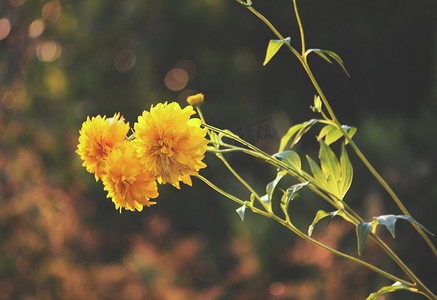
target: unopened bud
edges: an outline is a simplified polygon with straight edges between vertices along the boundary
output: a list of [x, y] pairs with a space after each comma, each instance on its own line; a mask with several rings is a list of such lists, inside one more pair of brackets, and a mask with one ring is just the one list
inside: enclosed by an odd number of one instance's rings
[[202, 93], [198, 93], [198, 94], [190, 96], [187, 99], [188, 104], [190, 104], [192, 106], [199, 106], [203, 103], [204, 99], [204, 95]]

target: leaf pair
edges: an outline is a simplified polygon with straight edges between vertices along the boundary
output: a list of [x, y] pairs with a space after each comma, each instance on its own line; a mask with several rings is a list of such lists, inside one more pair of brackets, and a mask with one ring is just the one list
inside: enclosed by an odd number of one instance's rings
[[425, 231], [431, 235], [433, 235], [432, 233], [410, 216], [402, 215], [395, 215], [389, 214], [391, 215], [383, 215], [378, 217], [374, 217], [372, 222], [358, 224], [356, 229], [358, 245], [358, 254], [361, 255], [370, 232], [375, 233], [377, 225], [383, 225], [388, 229], [394, 239], [395, 237], [395, 224], [398, 219], [406, 220], [420, 227]]

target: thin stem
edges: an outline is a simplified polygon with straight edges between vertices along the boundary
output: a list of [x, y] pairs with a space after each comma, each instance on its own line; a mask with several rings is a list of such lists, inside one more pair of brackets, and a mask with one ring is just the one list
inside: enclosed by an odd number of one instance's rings
[[[282, 162], [267, 154], [249, 143], [246, 142], [235, 135], [230, 133], [206, 124], [203, 125], [206, 127], [223, 134], [228, 137], [240, 142], [252, 149], [241, 148], [225, 144], [225, 146], [231, 147], [236, 150], [240, 150], [240, 151], [262, 159], [271, 164], [281, 169], [285, 170], [293, 176], [297, 178], [301, 181], [306, 180], [311, 180], [312, 177], [302, 171], [302, 174], [297, 174], [295, 170], [291, 169]], [[379, 237], [372, 233], [371, 232], [371, 237], [405, 273], [411, 280], [415, 282], [426, 295], [432, 297], [429, 299], [436, 299], [435, 296], [420, 280], [408, 267]], [[309, 184], [310, 189], [320, 196], [333, 206], [338, 208], [338, 203], [341, 203], [346, 209], [344, 210], [346, 214], [353, 222], [355, 226], [363, 221], [359, 215], [343, 202], [338, 199], [334, 200], [319, 190], [319, 187]]]
[[234, 176], [255, 196], [256, 200], [257, 198], [260, 202], [260, 197], [252, 187], [240, 176], [239, 175], [231, 166], [222, 154], [217, 154], [217, 155], [219, 158]]
[[[252, 7], [246, 7], [268, 26], [277, 37], [283, 41], [283, 42], [301, 63], [307, 73], [329, 114], [333, 121], [351, 145], [354, 151], [377, 180], [389, 194], [394, 201], [403, 213], [404, 215], [412, 217], [411, 215], [399, 198], [378, 172], [374, 168], [362, 153], [352, 139], [341, 125], [341, 124], [334, 113], [327, 99], [312, 73], [307, 61], [307, 57], [305, 54], [301, 55], [288, 43], [286, 42], [284, 38], [272, 24], [261, 14]], [[435, 256], [437, 257], [437, 249], [425, 232], [417, 224], [412, 224], [413, 226], [425, 241]], [[299, 27], [301, 34], [301, 40], [304, 41], [303, 34], [303, 28], [298, 13], [296, 14], [298, 21]], [[296, 0], [293, 0], [295, 11], [297, 11]]]
[[416, 287], [411, 283], [395, 276], [366, 262], [359, 259], [336, 250], [327, 246], [308, 236], [302, 232], [290, 222], [288, 222], [271, 213], [261, 210], [253, 206], [250, 202], [244, 201], [224, 191], [215, 185], [204, 177], [200, 175], [195, 176], [204, 182], [213, 189], [219, 193], [240, 205], [244, 205], [246, 202], [246, 206], [250, 208], [254, 213], [259, 214], [274, 220], [283, 225], [300, 237], [322, 248], [331, 253], [344, 258], [349, 259], [361, 265], [394, 281], [398, 281], [407, 286], [412, 287]]
[[305, 41], [303, 28], [298, 11], [297, 7], [296, 0], [293, 0], [293, 4], [296, 17], [299, 27], [301, 39], [301, 44], [302, 52], [301, 56], [303, 57], [305, 53], [306, 49], [305, 45]]

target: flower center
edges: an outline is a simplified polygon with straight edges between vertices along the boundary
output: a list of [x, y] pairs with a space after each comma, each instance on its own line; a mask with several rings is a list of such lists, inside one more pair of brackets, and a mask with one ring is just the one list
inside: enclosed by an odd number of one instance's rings
[[163, 139], [158, 140], [158, 146], [156, 152], [162, 157], [166, 156], [169, 157], [173, 156], [174, 155], [173, 146], [173, 139], [167, 137], [161, 138]]

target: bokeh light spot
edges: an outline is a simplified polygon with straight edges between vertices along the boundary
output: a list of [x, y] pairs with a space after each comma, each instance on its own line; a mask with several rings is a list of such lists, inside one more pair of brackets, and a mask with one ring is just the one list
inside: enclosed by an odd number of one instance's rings
[[40, 36], [43, 32], [45, 28], [45, 24], [43, 20], [41, 19], [35, 19], [30, 25], [28, 31], [28, 36], [31, 38], [36, 38]]
[[128, 70], [132, 69], [135, 64], [136, 60], [136, 56], [134, 52], [131, 50], [127, 49], [123, 49], [116, 53], [115, 57], [113, 62], [114, 66], [118, 71], [123, 72], [130, 71]]
[[195, 77], [197, 69], [197, 67], [195, 63], [189, 60], [182, 60], [177, 63], [176, 63], [174, 68], [177, 69], [181, 69], [187, 72], [188, 76], [188, 79], [191, 80]]
[[283, 283], [279, 282], [275, 282], [271, 284], [270, 283], [269, 290], [270, 294], [274, 296], [278, 296], [284, 293], [285, 289], [285, 287]]
[[182, 69], [178, 69], [177, 68], [170, 70], [166, 75], [164, 81], [167, 88], [173, 91], [179, 91], [183, 89], [187, 85], [189, 78], [189, 77], [186, 71]]
[[7, 18], [4, 18], [0, 19], [0, 40], [2, 40], [6, 38], [9, 34], [11, 29], [11, 26], [9, 21]]
[[47, 42], [40, 43], [36, 48], [36, 53], [39, 60], [45, 62], [50, 62], [56, 60], [60, 55], [62, 51], [62, 46], [58, 43], [54, 41], [45, 41]]
[[55, 0], [56, 1], [51, 1], [47, 3], [43, 6], [42, 13], [42, 17], [47, 20], [51, 22], [56, 22], [59, 18], [61, 14], [62, 10], [62, 7], [60, 2]]

